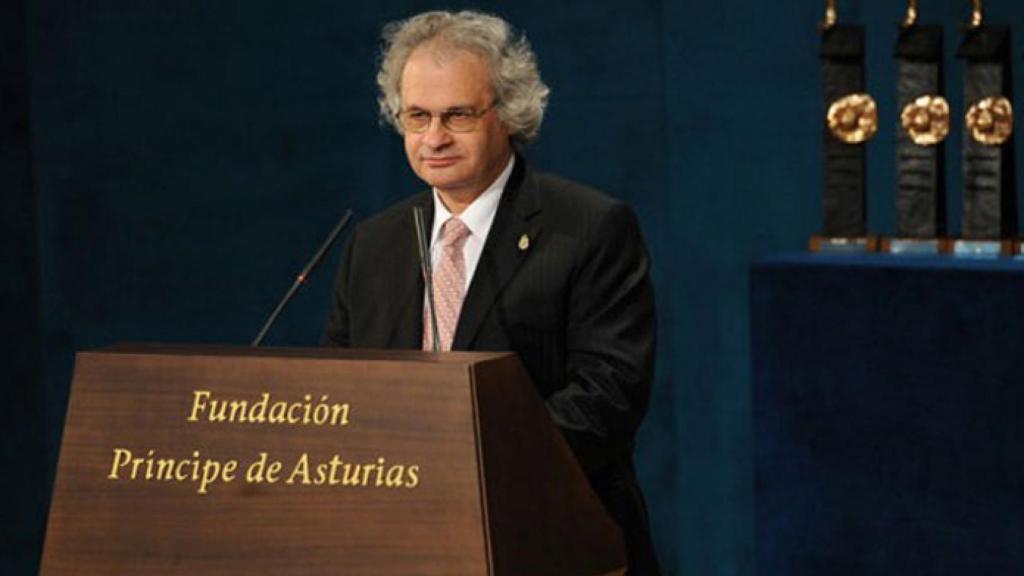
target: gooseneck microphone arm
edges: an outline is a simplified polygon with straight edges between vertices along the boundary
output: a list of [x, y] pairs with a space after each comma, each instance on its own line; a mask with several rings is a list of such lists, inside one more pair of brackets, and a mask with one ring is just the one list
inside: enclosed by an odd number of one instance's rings
[[254, 348], [260, 346], [266, 335], [282, 311], [296, 293], [300, 286], [304, 284], [310, 273], [316, 268], [352, 218], [352, 211], [347, 209], [341, 219], [328, 236], [317, 251], [299, 274], [289, 289], [268, 318], [251, 344]]

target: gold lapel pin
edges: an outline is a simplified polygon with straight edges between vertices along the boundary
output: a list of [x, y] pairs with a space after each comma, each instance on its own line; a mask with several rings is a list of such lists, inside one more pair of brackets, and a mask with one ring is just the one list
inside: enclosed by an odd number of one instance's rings
[[524, 251], [528, 249], [530, 244], [530, 240], [527, 234], [523, 234], [520, 238], [518, 243], [518, 247], [520, 251]]

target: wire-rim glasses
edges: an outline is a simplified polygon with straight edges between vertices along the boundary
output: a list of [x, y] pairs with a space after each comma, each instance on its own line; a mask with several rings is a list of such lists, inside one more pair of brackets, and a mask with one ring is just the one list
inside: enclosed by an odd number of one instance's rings
[[436, 114], [426, 110], [415, 108], [401, 111], [396, 115], [403, 130], [415, 133], [422, 133], [427, 131], [433, 123], [434, 117], [439, 117], [443, 127], [452, 132], [460, 133], [471, 132], [477, 128], [482, 117], [488, 112], [497, 106], [498, 101], [496, 100], [488, 106], [478, 111], [471, 107], [453, 107]]

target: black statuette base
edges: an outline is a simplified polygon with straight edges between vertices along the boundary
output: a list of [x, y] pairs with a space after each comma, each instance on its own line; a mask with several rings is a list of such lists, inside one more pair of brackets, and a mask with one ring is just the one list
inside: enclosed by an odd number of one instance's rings
[[[865, 182], [866, 162], [864, 144], [851, 144], [840, 141], [833, 136], [826, 125], [823, 130], [824, 173], [823, 208], [823, 235], [833, 237], [862, 237], [867, 235]], [[842, 97], [864, 91], [864, 30], [862, 26], [840, 25], [823, 32], [820, 52], [824, 102], [823, 113], [835, 101]]]
[[[963, 200], [962, 233], [965, 240], [998, 242], [1017, 235], [1017, 207], [1013, 136], [1001, 145], [988, 145], [975, 141], [968, 128], [963, 130]], [[964, 105], [966, 109], [985, 98], [1002, 96], [1012, 100], [1012, 85], [1010, 59], [1010, 29], [1004, 26], [985, 26], [967, 31], [957, 55], [966, 61], [964, 77]]]
[[[903, 125], [899, 127], [897, 193], [897, 236], [910, 238], [931, 239], [944, 235], [946, 231], [946, 213], [944, 167], [944, 144], [925, 146], [915, 143]], [[898, 83], [899, 111], [921, 96], [941, 96], [943, 91], [942, 48], [942, 28], [938, 26], [916, 26], [901, 30], [895, 53], [898, 59], [899, 78]]]

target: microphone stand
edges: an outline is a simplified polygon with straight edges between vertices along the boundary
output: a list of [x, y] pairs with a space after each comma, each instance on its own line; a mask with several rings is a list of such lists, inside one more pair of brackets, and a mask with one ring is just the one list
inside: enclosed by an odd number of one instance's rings
[[432, 348], [433, 352], [439, 352], [439, 336], [435, 306], [432, 276], [432, 261], [429, 249], [429, 240], [427, 235], [423, 210], [421, 206], [414, 206], [413, 211], [421, 269], [426, 289], [431, 333], [432, 337]]
[[347, 209], [341, 219], [331, 232], [311, 259], [297, 277], [289, 289], [268, 318], [251, 344], [252, 348], [260, 346], [267, 333], [285, 307], [296, 293], [299, 287], [305, 282], [309, 275], [322, 260], [325, 255], [352, 218], [352, 211]]

